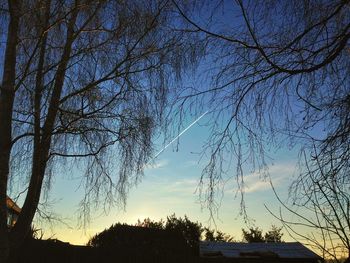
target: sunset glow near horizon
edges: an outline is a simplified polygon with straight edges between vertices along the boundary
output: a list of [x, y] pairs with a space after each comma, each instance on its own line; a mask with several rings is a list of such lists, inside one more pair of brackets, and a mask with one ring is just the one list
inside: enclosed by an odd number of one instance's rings
[[[280, 205], [273, 192], [269, 181], [263, 179], [251, 164], [245, 165], [244, 186], [245, 193], [244, 197], [248, 221], [241, 215], [241, 197], [235, 177], [236, 168], [231, 164], [230, 180], [225, 183], [222, 199], [218, 198], [219, 206], [218, 213], [211, 219], [209, 209], [199, 201], [198, 185], [201, 174], [209, 159], [208, 155], [201, 155], [210, 132], [210, 127], [205, 125], [213, 116], [210, 111], [210, 105], [204, 105], [208, 107], [194, 116], [185, 116], [186, 120], [182, 129], [165, 143], [161, 140], [156, 141], [153, 162], [145, 167], [145, 175], [138, 184], [130, 189], [125, 207], [114, 207], [107, 211], [103, 209], [104, 203], [98, 204], [97, 208], [92, 207], [93, 211], [89, 224], [82, 227], [78, 216], [79, 204], [84, 194], [84, 190], [81, 184], [81, 172], [78, 167], [64, 168], [53, 177], [52, 186], [49, 190], [48, 208], [60, 219], [50, 224], [46, 221], [34, 220], [34, 226], [42, 230], [45, 238], [56, 238], [63, 241], [79, 245], [86, 244], [89, 238], [116, 223], [136, 224], [138, 220], [149, 218], [153, 220], [166, 219], [167, 216], [174, 214], [178, 217], [188, 216], [190, 220], [197, 221], [210, 228], [219, 230], [231, 235], [237, 241], [242, 241], [242, 228], [255, 227], [261, 228], [264, 232], [269, 230], [272, 225], [281, 226], [280, 222], [271, 215], [265, 207], [265, 205], [277, 213]], [[289, 185], [297, 174], [296, 166], [298, 158], [297, 147], [291, 149], [285, 145], [280, 148], [271, 147], [267, 164], [269, 171], [269, 175], [277, 192], [283, 199], [287, 198]], [[238, 24], [236, 10], [225, 9], [225, 13], [220, 13], [219, 19], [228, 22], [233, 16]], [[207, 79], [199, 81], [192, 79], [186, 85], [205, 90], [209, 84]], [[295, 241], [284, 232], [283, 241]], [[200, 67], [199, 71], [206, 70]]]
[[[77, 212], [79, 203], [83, 195], [82, 189], [79, 187], [80, 179], [72, 173], [56, 177], [50, 193], [51, 209], [62, 219], [64, 223], [42, 224], [36, 222], [35, 226], [43, 231], [45, 237], [56, 238], [63, 241], [79, 245], [86, 244], [89, 238], [115, 223], [120, 222], [134, 225], [137, 221], [146, 218], [153, 220], [165, 219], [172, 214], [182, 217], [186, 215], [193, 221], [198, 221], [204, 225], [224, 232], [233, 236], [236, 241], [242, 241], [242, 228], [247, 228], [253, 226], [260, 227], [264, 232], [270, 229], [271, 225], [281, 226], [280, 222], [273, 217], [264, 206], [265, 205], [277, 212], [279, 205], [268, 180], [261, 178], [255, 170], [245, 174], [245, 196], [246, 210], [250, 221], [246, 222], [240, 212], [240, 197], [234, 177], [225, 184], [224, 193], [217, 215], [211, 221], [209, 210], [200, 203], [197, 188], [202, 170], [206, 164], [206, 160], [197, 154], [203, 150], [203, 145], [208, 135], [208, 130], [199, 124], [205, 123], [205, 119], [211, 117], [207, 115], [197, 122], [190, 121], [185, 127], [194, 124], [178, 140], [164, 150], [145, 170], [145, 175], [139, 184], [130, 190], [125, 208], [115, 207], [106, 212], [99, 208], [93, 214], [89, 224], [84, 227], [79, 227], [80, 223]], [[297, 153], [284, 148], [270, 153], [272, 160], [269, 166], [269, 172], [273, 184], [277, 191], [283, 198], [287, 197], [288, 186], [296, 174]], [[283, 238], [286, 242], [294, 240], [285, 233]]]
[[[350, 1], [263, 2], [238, 0], [228, 1], [75, 1], [2, 2], [0, 6], [2, 20], [0, 50], [0, 88], [1, 208], [0, 261], [30, 260], [27, 255], [52, 258], [49, 245], [54, 249], [66, 241], [64, 257], [76, 249], [72, 258], [94, 260], [113, 256], [112, 252], [131, 260], [152, 256], [152, 260], [179, 254], [185, 258], [227, 257], [276, 256], [282, 259], [286, 256], [270, 250], [270, 245], [294, 252], [304, 245], [326, 261], [348, 262], [350, 253], [349, 237], [350, 163], [350, 51]], [[180, 219], [185, 217], [203, 226], [200, 243], [188, 223], [185, 230]], [[165, 224], [163, 230], [150, 231], [139, 226], [155, 226], [140, 223], [147, 219]], [[218, 245], [244, 251], [236, 255], [217, 249]], [[103, 231], [118, 223], [137, 227], [115, 227], [99, 235]], [[300, 257], [295, 253], [288, 253], [288, 257]], [[245, 242], [240, 244], [222, 242]]]

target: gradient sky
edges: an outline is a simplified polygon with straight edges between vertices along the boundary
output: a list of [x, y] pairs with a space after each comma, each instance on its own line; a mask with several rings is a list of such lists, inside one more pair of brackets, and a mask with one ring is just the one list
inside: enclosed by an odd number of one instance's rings
[[[95, 212], [89, 225], [85, 228], [79, 228], [77, 217], [78, 204], [82, 197], [82, 191], [79, 187], [80, 179], [71, 179], [76, 177], [74, 173], [57, 176], [53, 184], [50, 195], [52, 200], [51, 209], [63, 219], [66, 224], [55, 224], [51, 226], [47, 224], [38, 224], [38, 228], [42, 228], [46, 237], [51, 237], [75, 244], [85, 244], [91, 236], [117, 222], [135, 224], [138, 219], [150, 218], [154, 220], [164, 219], [174, 213], [178, 216], [187, 215], [191, 220], [200, 222], [204, 225], [219, 229], [233, 236], [237, 240], [242, 240], [241, 228], [246, 228], [252, 224], [266, 230], [270, 228], [271, 224], [280, 225], [264, 207], [265, 203], [277, 212], [279, 205], [268, 182], [261, 179], [257, 173], [249, 173], [245, 175], [246, 191], [245, 199], [248, 216], [253, 220], [247, 225], [244, 221], [243, 216], [239, 216], [240, 206], [240, 195], [236, 196], [237, 191], [234, 179], [226, 184], [220, 209], [214, 223], [210, 220], [209, 211], [201, 206], [196, 190], [201, 172], [206, 163], [204, 159], [200, 161], [197, 153], [201, 151], [208, 134], [207, 126], [199, 125], [206, 122], [207, 115], [185, 132], [180, 138], [178, 148], [177, 141], [158, 156], [153, 164], [146, 168], [145, 175], [140, 183], [130, 191], [125, 209], [119, 208], [111, 209], [108, 214], [99, 211]], [[270, 153], [272, 159], [269, 166], [269, 171], [274, 185], [281, 196], [286, 199], [288, 186], [296, 172], [295, 167], [297, 156], [296, 152], [283, 148]], [[187, 125], [193, 122], [197, 118], [193, 118]], [[284, 240], [291, 240], [285, 235]]]
[[[279, 222], [264, 208], [265, 204], [277, 212], [279, 205], [270, 186], [269, 182], [262, 180], [257, 173], [249, 172], [249, 166], [245, 178], [245, 193], [246, 209], [251, 220], [248, 226], [240, 215], [240, 197], [237, 193], [236, 185], [234, 180], [227, 182], [219, 211], [214, 223], [209, 220], [210, 216], [209, 211], [201, 206], [196, 190], [202, 170], [206, 163], [205, 157], [201, 159], [197, 153], [203, 151], [203, 146], [209, 134], [209, 127], [203, 125], [210, 117], [209, 113], [195, 124], [182, 135], [179, 141], [175, 142], [163, 152], [154, 160], [154, 164], [147, 167], [142, 181], [135, 187], [131, 189], [125, 208], [112, 208], [107, 215], [100, 210], [95, 211], [90, 223], [86, 228], [79, 227], [77, 210], [79, 202], [83, 195], [83, 190], [79, 186], [80, 181], [78, 169], [73, 169], [65, 174], [60, 174], [53, 179], [52, 187], [50, 193], [50, 210], [62, 218], [64, 223], [42, 224], [36, 220], [35, 225], [43, 230], [45, 237], [51, 237], [75, 244], [85, 244], [91, 236], [117, 222], [135, 224], [138, 219], [142, 220], [148, 217], [153, 220], [163, 219], [174, 213], [178, 216], [186, 215], [193, 221], [198, 221], [205, 225], [225, 232], [231, 235], [237, 240], [242, 240], [241, 228], [246, 228], [252, 224], [261, 228], [266, 231], [274, 224], [280, 226]], [[269, 172], [276, 190], [283, 198], [287, 198], [288, 186], [296, 174], [297, 151], [286, 148], [274, 149], [268, 154], [272, 158], [269, 164]], [[225, 12], [219, 12], [219, 17], [228, 23], [235, 17], [234, 23], [239, 22], [234, 11], [228, 6]], [[184, 127], [186, 127], [195, 121], [204, 111], [196, 116], [190, 117]], [[160, 142], [155, 151], [156, 154], [163, 147]], [[286, 234], [283, 240], [291, 240]]]

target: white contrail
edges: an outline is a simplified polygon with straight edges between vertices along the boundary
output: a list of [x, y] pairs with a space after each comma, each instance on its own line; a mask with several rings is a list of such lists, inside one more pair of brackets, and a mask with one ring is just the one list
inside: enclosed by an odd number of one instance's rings
[[155, 159], [168, 147], [174, 142], [189, 129], [203, 117], [207, 114], [209, 110], [208, 110], [205, 112], [200, 116], [193, 122], [181, 132], [171, 141], [152, 158]]

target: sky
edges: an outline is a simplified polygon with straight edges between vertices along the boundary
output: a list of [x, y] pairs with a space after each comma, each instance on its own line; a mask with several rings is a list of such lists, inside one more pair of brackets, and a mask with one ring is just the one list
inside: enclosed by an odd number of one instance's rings
[[[261, 179], [258, 173], [248, 168], [245, 177], [245, 201], [247, 214], [250, 220], [248, 224], [240, 214], [240, 196], [237, 192], [237, 186], [233, 178], [225, 184], [224, 193], [217, 215], [211, 221], [209, 210], [200, 203], [197, 188], [200, 176], [207, 160], [196, 153], [201, 153], [210, 132], [209, 127], [204, 125], [211, 116], [204, 111], [195, 116], [188, 117], [180, 136], [178, 140], [174, 140], [165, 150], [159, 153], [165, 147], [159, 140], [156, 145], [154, 162], [146, 167], [144, 176], [139, 184], [131, 189], [125, 207], [116, 207], [105, 213], [101, 210], [94, 211], [90, 224], [80, 228], [78, 217], [79, 202], [83, 194], [80, 184], [78, 167], [55, 177], [50, 192], [50, 209], [63, 221], [52, 224], [35, 222], [35, 227], [42, 229], [45, 238], [54, 238], [77, 245], [86, 244], [90, 237], [118, 222], [131, 224], [135, 224], [140, 219], [149, 218], [153, 220], [165, 219], [169, 215], [175, 214], [182, 217], [186, 214], [190, 220], [200, 222], [204, 225], [224, 232], [233, 236], [236, 241], [242, 240], [242, 228], [253, 226], [259, 227], [265, 231], [269, 230], [272, 224], [278, 226], [282, 225], [266, 210], [265, 205], [278, 213], [279, 205], [270, 185], [269, 181]], [[287, 199], [289, 185], [296, 176], [297, 151], [284, 146], [279, 149], [274, 148], [268, 153], [271, 158], [268, 162], [269, 174], [276, 190], [283, 200]], [[294, 240], [285, 233], [284, 240], [289, 241]], [[220, 13], [227, 21], [230, 17], [225, 17], [226, 13]], [[0, 52], [0, 57], [4, 56]]]
[[[181, 137], [159, 154], [152, 164], [148, 165], [145, 171], [145, 175], [137, 186], [131, 189], [125, 208], [112, 208], [107, 214], [102, 211], [95, 212], [89, 224], [85, 227], [80, 227], [78, 219], [78, 204], [82, 197], [82, 192], [78, 185], [80, 181], [74, 173], [79, 173], [73, 169], [72, 173], [56, 177], [50, 193], [51, 209], [63, 219], [64, 223], [56, 223], [51, 226], [47, 224], [37, 224], [46, 237], [56, 238], [74, 244], [85, 244], [90, 237], [117, 222], [135, 224], [140, 219], [149, 218], [153, 220], [161, 220], [174, 213], [178, 216], [187, 215], [191, 220], [200, 222], [206, 226], [223, 231], [231, 235], [238, 241], [242, 240], [241, 229], [256, 226], [266, 231], [273, 225], [281, 226], [279, 222], [268, 212], [264, 205], [277, 212], [279, 205], [268, 181], [261, 179], [256, 171], [245, 175], [245, 198], [247, 213], [250, 220], [246, 223], [243, 217], [239, 215], [240, 209], [240, 195], [237, 195], [237, 188], [234, 180], [227, 182], [225, 186], [224, 193], [219, 210], [213, 221], [210, 217], [209, 210], [200, 204], [197, 189], [199, 177], [206, 162], [200, 159], [197, 153], [201, 151], [209, 132], [207, 127], [202, 125], [211, 117], [207, 115], [195, 123], [196, 118], [190, 119], [185, 127], [194, 124], [183, 133]], [[274, 186], [281, 197], [286, 199], [288, 187], [296, 172], [295, 165], [297, 158], [297, 152], [282, 148], [271, 153], [272, 159], [269, 166], [269, 172]], [[283, 240], [293, 240], [285, 235]], [[158, 150], [165, 146], [159, 145]]]

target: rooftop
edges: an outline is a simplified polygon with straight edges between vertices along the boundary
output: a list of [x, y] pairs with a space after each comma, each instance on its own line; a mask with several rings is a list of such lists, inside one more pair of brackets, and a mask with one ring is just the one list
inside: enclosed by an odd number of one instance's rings
[[316, 254], [298, 242], [267, 243], [247, 243], [225, 242], [212, 242], [204, 241], [200, 243], [200, 254], [202, 257], [219, 256], [230, 258], [252, 258], [273, 257], [289, 259], [320, 259], [320, 257]]

